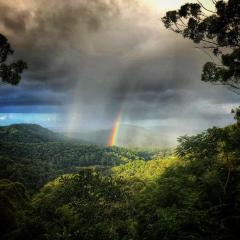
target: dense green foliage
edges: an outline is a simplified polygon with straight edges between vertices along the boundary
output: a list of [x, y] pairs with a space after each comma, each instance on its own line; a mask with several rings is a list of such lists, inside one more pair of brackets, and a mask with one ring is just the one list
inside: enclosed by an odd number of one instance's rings
[[29, 199], [27, 195], [26, 191], [24, 187], [21, 183], [16, 182], [12, 182], [8, 180], [4, 179], [1, 179], [0, 182], [0, 238], [4, 237], [4, 239], [11, 239], [10, 235], [14, 235], [15, 231], [20, 228], [21, 228], [21, 224], [24, 218], [24, 212], [26, 209], [29, 202]]
[[[30, 143], [1, 143], [1, 176], [0, 189], [1, 239], [7, 239], [18, 240], [22, 239], [91, 240], [149, 240], [177, 240], [189, 239], [200, 240], [206, 239], [213, 240], [237, 240], [240, 223], [240, 129], [238, 124], [222, 128], [213, 128], [195, 136], [185, 136], [181, 137], [175, 154], [168, 151], [151, 151], [136, 149], [111, 148], [68, 142]], [[84, 159], [92, 154], [93, 162], [88, 162]], [[30, 193], [30, 198], [22, 183]], [[8, 222], [8, 228], [3, 227]]]
[[15, 124], [13, 125], [0, 127], [0, 140], [3, 142], [12, 142], [33, 143], [40, 143], [53, 142], [57, 142], [67, 140], [67, 139], [60, 135], [38, 125], [34, 124]]
[[[124, 183], [109, 176], [104, 176], [97, 172], [91, 169], [85, 169], [74, 175], [66, 175], [46, 185], [33, 199], [32, 204], [31, 219], [37, 218], [33, 222], [35, 223], [29, 231], [28, 235], [33, 238], [46, 236], [50, 239], [120, 239], [119, 236], [128, 235], [131, 230], [131, 222], [129, 222], [129, 227], [127, 227], [127, 219], [130, 218], [131, 212], [129, 206], [129, 194], [121, 189]], [[32, 228], [37, 230], [37, 232], [32, 232]]]
[[111, 148], [92, 145], [84, 145], [77, 143], [62, 142], [36, 143], [0, 143], [0, 178], [7, 178], [13, 180], [22, 182], [30, 190], [35, 190], [51, 179], [64, 173], [78, 172], [79, 167], [95, 166], [107, 168], [129, 161], [138, 159], [145, 160], [143, 157], [150, 157], [150, 153], [144, 156], [142, 151], [138, 154], [138, 150], [131, 150], [115, 147]]
[[40, 187], [49, 180], [64, 173], [78, 172], [79, 167], [94, 166], [108, 168], [131, 160], [135, 160], [139, 159], [144, 160], [142, 156], [142, 151], [138, 156], [138, 152], [116, 147], [110, 148], [91, 145], [83, 145], [76, 143], [55, 143], [50, 143], [39, 144], [15, 143], [8, 144], [4, 143], [0, 143], [0, 178], [6, 178], [24, 183], [28, 190], [34, 191]]
[[216, 8], [212, 10], [206, 9], [199, 0], [198, 3], [188, 3], [184, 5], [178, 10], [171, 11], [167, 12], [165, 17], [162, 18], [165, 27], [181, 35], [185, 38], [191, 39], [194, 43], [201, 44], [200, 47], [206, 53], [209, 49], [218, 58], [220, 55], [220, 60], [217, 58], [216, 62], [212, 57], [212, 61], [205, 64], [203, 68], [202, 79], [204, 81], [208, 81], [215, 84], [221, 84], [230, 86], [239, 89], [240, 87], [240, 0], [231, 0], [225, 1], [221, 0], [219, 1], [213, 1]]
[[177, 149], [177, 153], [180, 158], [179, 162], [167, 168], [154, 184], [148, 186], [140, 196], [138, 205], [140, 209], [138, 217], [139, 229], [141, 235], [140, 239], [238, 239], [238, 229], [240, 225], [240, 165], [239, 161], [240, 137], [240, 129], [236, 126], [230, 126], [224, 129], [214, 128], [196, 136], [190, 137], [185, 136], [179, 139], [180, 143]]
[[[60, 135], [39, 126], [30, 124], [20, 124], [7, 127], [0, 127], [0, 178], [5, 178], [23, 183], [30, 192], [34, 192], [41, 187], [48, 181], [65, 173], [76, 173], [80, 167], [97, 166], [100, 168], [107, 168], [114, 166], [133, 160], [143, 160], [145, 161], [152, 158], [156, 154], [160, 154], [159, 150], [127, 149], [114, 147], [110, 148], [102, 146], [92, 145], [84, 145], [80, 142], [65, 138]], [[168, 156], [169, 150], [165, 150], [161, 153]]]

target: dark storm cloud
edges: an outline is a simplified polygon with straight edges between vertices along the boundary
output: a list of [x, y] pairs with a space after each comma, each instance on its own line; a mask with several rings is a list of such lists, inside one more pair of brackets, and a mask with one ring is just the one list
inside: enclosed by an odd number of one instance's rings
[[166, 31], [158, 20], [161, 16], [148, 10], [144, 5], [138, 4], [142, 0], [71, 0], [67, 1], [51, 0], [41, 0], [37, 1], [29, 0], [0, 0], [0, 32], [7, 36], [16, 52], [14, 57], [23, 59], [29, 64], [29, 70], [24, 74], [22, 83], [16, 88], [8, 87], [0, 88], [0, 107], [6, 111], [7, 106], [11, 110], [16, 108], [31, 112], [38, 111], [38, 106], [52, 107], [57, 111], [63, 107], [67, 116], [76, 116], [76, 125], [79, 125], [78, 114], [88, 123], [92, 121], [110, 124], [115, 119], [118, 112], [122, 111], [125, 118], [131, 120], [167, 120], [173, 118], [188, 122], [189, 119], [195, 119], [199, 126], [205, 121], [223, 119], [227, 112], [222, 110], [221, 106], [235, 104], [239, 101], [235, 95], [223, 88], [217, 88], [200, 81], [201, 69], [202, 64], [207, 60], [206, 56], [196, 50], [191, 43], [170, 32]]
[[3, 90], [5, 91], [0, 91], [1, 95], [0, 100], [0, 107], [13, 106], [13, 107], [24, 106], [36, 106], [40, 105], [45, 106], [47, 105], [52, 106], [60, 106], [67, 102], [67, 100], [66, 96], [62, 95], [63, 94], [56, 93], [50, 90], [35, 91], [31, 91], [24, 89], [21, 90], [23, 91], [19, 91], [19, 89], [10, 89], [7, 88]]
[[[116, 94], [124, 94], [126, 90], [128, 90], [129, 85], [132, 85], [132, 90], [137, 93], [146, 92], [153, 92], [159, 94], [168, 90], [181, 90], [182, 88], [186, 88], [187, 85], [193, 81], [191, 76], [189, 74], [189, 69], [195, 70], [196, 73], [199, 70], [197, 58], [192, 57], [191, 62], [183, 61], [182, 53], [186, 50], [182, 48], [182, 52], [178, 50], [175, 52], [175, 56], [170, 58], [165, 55], [161, 55], [157, 58], [155, 57], [146, 61], [139, 62], [135, 63], [127, 68], [121, 77], [119, 84], [116, 89]], [[193, 52], [189, 50], [189, 54], [193, 54]]]
[[97, 0], [87, 1], [83, 0], [79, 1], [62, 1], [59, 5], [59, 1], [55, 0], [46, 1], [46, 0], [37, 1], [34, 6], [28, 10], [19, 10], [17, 6], [13, 5], [10, 0], [8, 3], [0, 1], [0, 18], [3, 31], [6, 30], [10, 40], [16, 51], [17, 57], [23, 58], [29, 64], [29, 72], [25, 75], [27, 79], [37, 81], [43, 81], [50, 84], [54, 88], [67, 88], [76, 82], [76, 77], [78, 73], [77, 64], [81, 67], [81, 63], [86, 57], [86, 48], [88, 44], [88, 34], [93, 34], [103, 27], [106, 23], [120, 14], [119, 6], [113, 1], [105, 1]]
[[[102, 29], [107, 28], [114, 21], [121, 16], [124, 7], [135, 9], [135, 1], [122, 0], [124, 1], [100, 0], [88, 1], [84, 0], [61, 2], [61, 4], [56, 0], [42, 0], [37, 2], [31, 1], [24, 2], [28, 6], [22, 8], [14, 1], [0, 1], [1, 22], [0, 31], [4, 33], [9, 39], [14, 49], [16, 49], [15, 57], [24, 59], [28, 63], [29, 69], [24, 75], [22, 83], [28, 91], [32, 89], [42, 91], [42, 82], [45, 89], [50, 89], [56, 92], [63, 92], [71, 95], [73, 89], [80, 88], [79, 95], [84, 96], [88, 95], [97, 96], [94, 92], [90, 94], [86, 94], [86, 90], [96, 86], [99, 79], [106, 79], [106, 73], [102, 73], [105, 66], [110, 66], [115, 60], [108, 60], [112, 57], [104, 53], [99, 53], [100, 46], [97, 53], [94, 48], [100, 33]], [[13, 100], [7, 101], [3, 98], [1, 102], [5, 104], [13, 104], [16, 99], [16, 104], [25, 103], [23, 99], [20, 101], [10, 95], [7, 95]], [[26, 98], [26, 102], [31, 102], [29, 96], [25, 95], [26, 91], [18, 90], [23, 92], [21, 98]], [[48, 97], [43, 90], [42, 95], [43, 104], [46, 104]], [[103, 92], [107, 83], [103, 83], [102, 86]], [[100, 37], [103, 43], [104, 35]], [[0, 89], [0, 94], [6, 90]], [[111, 39], [106, 39], [106, 42], [111, 41]], [[79, 88], [79, 82], [83, 84]], [[49, 104], [53, 103], [49, 98]], [[39, 102], [33, 99], [33, 103]], [[41, 97], [37, 98], [40, 102]], [[29, 2], [34, 4], [28, 5]], [[90, 98], [94, 101], [94, 97]], [[90, 99], [85, 101], [90, 102]]]
[[5, 29], [18, 34], [21, 32], [25, 32], [26, 30], [26, 25], [29, 20], [30, 16], [29, 12], [27, 11], [23, 11], [16, 9], [12, 8], [11, 6], [7, 5], [6, 1], [2, 2], [0, 2], [0, 25], [5, 28]]

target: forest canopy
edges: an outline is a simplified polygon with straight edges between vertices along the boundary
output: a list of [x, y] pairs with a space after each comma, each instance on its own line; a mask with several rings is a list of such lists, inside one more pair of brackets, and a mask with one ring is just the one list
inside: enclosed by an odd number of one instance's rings
[[[176, 153], [169, 150], [152, 150], [128, 149], [113, 147], [103, 147], [91, 145], [84, 145], [74, 142], [64, 142], [61, 138], [59, 142], [37, 143], [27, 143], [25, 135], [21, 144], [21, 138], [16, 142], [2, 142], [0, 146], [1, 159], [0, 186], [0, 219], [1, 239], [63, 239], [114, 240], [131, 239], [138, 240], [153, 239], [180, 240], [192, 238], [197, 240], [204, 239], [225, 240], [230, 239], [237, 240], [240, 221], [240, 188], [239, 184], [240, 168], [239, 162], [240, 150], [240, 130], [238, 125], [234, 124], [224, 128], [212, 128], [197, 135], [180, 137]], [[8, 223], [8, 228], [3, 227]]]

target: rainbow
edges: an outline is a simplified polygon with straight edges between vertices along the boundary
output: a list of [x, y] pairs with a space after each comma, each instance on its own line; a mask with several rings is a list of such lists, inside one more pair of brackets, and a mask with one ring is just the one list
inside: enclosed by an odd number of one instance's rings
[[109, 147], [116, 145], [116, 143], [120, 127], [121, 115], [121, 113], [119, 113], [116, 119], [112, 128], [110, 136], [108, 142], [108, 146], [111, 146]]

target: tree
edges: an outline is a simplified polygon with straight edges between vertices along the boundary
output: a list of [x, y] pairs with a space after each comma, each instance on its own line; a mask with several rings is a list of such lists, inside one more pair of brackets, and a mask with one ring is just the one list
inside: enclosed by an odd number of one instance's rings
[[[201, 2], [195, 3], [188, 3], [180, 7], [180, 10], [168, 11], [162, 20], [166, 28], [180, 34], [185, 38], [191, 39], [194, 43], [199, 44], [200, 48], [211, 57], [211, 61], [206, 63], [203, 67], [202, 76], [202, 80], [206, 82], [210, 82], [217, 85], [227, 85], [234, 89], [240, 89], [240, 12], [240, 0], [234, 0], [222, 1], [211, 0], [215, 6], [214, 11], [208, 9], [201, 4]], [[215, 62], [218, 58], [219, 63]]]
[[[39, 193], [34, 196], [32, 203], [33, 208], [32, 217], [29, 217], [30, 220], [27, 227], [28, 230], [26, 238], [37, 239], [87, 239], [102, 240], [109, 239], [113, 240], [126, 239], [133, 239], [131, 231], [131, 219], [133, 210], [130, 207], [130, 194], [123, 189], [125, 183], [120, 179], [115, 179], [111, 176], [102, 175], [99, 171], [89, 168], [82, 168], [78, 174], [65, 175], [49, 183], [42, 188]], [[39, 231], [39, 226], [41, 226]]]
[[14, 52], [8, 40], [5, 36], [0, 33], [0, 78], [1, 80], [0, 84], [9, 84], [16, 85], [20, 82], [21, 78], [21, 75], [26, 68], [27, 70], [27, 65], [24, 61], [20, 60], [10, 63], [7, 61], [9, 56], [13, 54]]
[[24, 216], [23, 211], [27, 208], [29, 200], [28, 195], [25, 189], [24, 185], [18, 182], [13, 182], [9, 180], [5, 179], [0, 179], [0, 239], [16, 239], [14, 238], [15, 230], [21, 225], [24, 218]]

